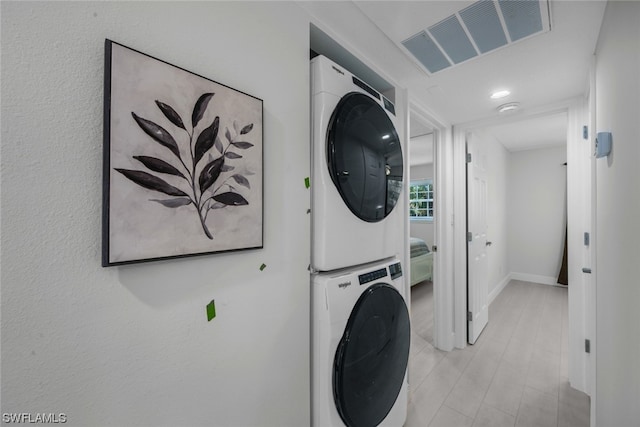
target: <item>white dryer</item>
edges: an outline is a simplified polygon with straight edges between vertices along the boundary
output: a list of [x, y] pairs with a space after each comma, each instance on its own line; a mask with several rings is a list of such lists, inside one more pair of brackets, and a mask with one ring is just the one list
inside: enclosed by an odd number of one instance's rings
[[401, 238], [406, 210], [396, 205], [400, 199], [405, 170], [402, 143], [396, 130], [395, 107], [390, 101], [353, 75], [323, 56], [316, 56], [311, 62], [312, 98], [312, 174], [311, 186], [312, 198], [312, 256], [311, 265], [314, 271], [328, 271], [398, 256], [402, 250]]
[[405, 423], [407, 411], [407, 370], [410, 340], [410, 321], [404, 293], [404, 279], [400, 262], [395, 257], [387, 261], [329, 273], [312, 274], [312, 338], [311, 342], [312, 364], [312, 427], [372, 427], [377, 426], [400, 427]]

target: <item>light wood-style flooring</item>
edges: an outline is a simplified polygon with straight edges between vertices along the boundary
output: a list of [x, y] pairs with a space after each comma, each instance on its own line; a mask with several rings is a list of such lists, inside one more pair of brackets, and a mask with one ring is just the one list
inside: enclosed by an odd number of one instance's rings
[[512, 280], [491, 304], [489, 311], [489, 323], [475, 345], [443, 353], [433, 347], [433, 295], [431, 282], [422, 282], [412, 288], [411, 314], [412, 322], [412, 338], [409, 369], [409, 406], [406, 427], [477, 426], [490, 426], [589, 427], [590, 401], [588, 396], [570, 387], [568, 381], [567, 311], [568, 305], [566, 288]]

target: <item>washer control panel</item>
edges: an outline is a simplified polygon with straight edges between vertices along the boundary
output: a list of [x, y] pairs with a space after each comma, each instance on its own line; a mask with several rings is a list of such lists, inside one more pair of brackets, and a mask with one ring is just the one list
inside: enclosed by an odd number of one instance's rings
[[403, 275], [402, 271], [401, 264], [399, 261], [398, 263], [392, 264], [389, 267], [389, 268], [391, 279], [395, 279], [400, 277]]
[[371, 272], [365, 273], [358, 276], [360, 285], [363, 285], [370, 282], [383, 278], [387, 276], [387, 270], [388, 269], [385, 268], [377, 270]]

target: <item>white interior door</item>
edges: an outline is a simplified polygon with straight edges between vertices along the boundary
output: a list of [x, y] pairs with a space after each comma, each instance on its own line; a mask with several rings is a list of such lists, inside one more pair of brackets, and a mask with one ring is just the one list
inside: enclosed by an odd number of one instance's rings
[[468, 342], [473, 345], [488, 322], [488, 267], [487, 248], [491, 243], [487, 239], [487, 155], [482, 144], [474, 143], [472, 134], [468, 134], [467, 139], [467, 204], [468, 268], [467, 293], [468, 317]]

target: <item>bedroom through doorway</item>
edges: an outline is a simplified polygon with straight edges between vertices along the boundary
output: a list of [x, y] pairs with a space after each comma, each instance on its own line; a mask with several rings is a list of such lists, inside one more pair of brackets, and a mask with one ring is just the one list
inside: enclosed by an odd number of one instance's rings
[[435, 241], [435, 191], [434, 142], [435, 130], [428, 123], [412, 112], [410, 116], [409, 165], [409, 191], [410, 267], [412, 340], [412, 353], [419, 353], [427, 347], [434, 347], [434, 334], [433, 261]]

